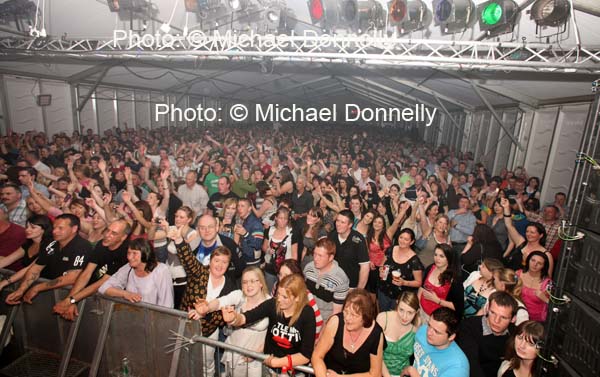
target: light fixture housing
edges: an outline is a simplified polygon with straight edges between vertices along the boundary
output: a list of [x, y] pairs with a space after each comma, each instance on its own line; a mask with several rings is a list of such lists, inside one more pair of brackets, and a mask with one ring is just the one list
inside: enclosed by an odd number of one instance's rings
[[142, 11], [149, 6], [148, 2], [145, 0], [107, 0], [107, 4], [111, 12], [132, 11]]
[[488, 36], [494, 36], [512, 32], [516, 24], [517, 18], [519, 14], [519, 8], [514, 0], [488, 0], [477, 7], [478, 20], [480, 30], [486, 32]]
[[383, 7], [378, 1], [372, 0], [358, 1], [358, 29], [359, 33], [364, 33], [370, 30], [381, 30], [385, 28], [385, 24], [386, 12]]
[[441, 34], [451, 34], [461, 32], [472, 25], [475, 20], [476, 9], [475, 6], [471, 0], [433, 0], [433, 12], [435, 24], [440, 26]]
[[570, 5], [568, 0], [537, 0], [532, 6], [530, 12], [531, 18], [535, 21], [538, 26], [546, 26], [557, 27], [563, 25], [568, 21], [570, 14]]
[[312, 23], [327, 31], [334, 31], [339, 28], [352, 29], [358, 28], [358, 20], [359, 8], [357, 0], [309, 0], [308, 3], [309, 13], [311, 17]]
[[404, 34], [422, 29], [431, 21], [431, 16], [425, 3], [421, 0], [395, 0], [388, 3], [388, 20], [389, 24], [397, 28], [399, 34]]
[[241, 11], [245, 10], [248, 6], [249, 4], [248, 0], [227, 0], [226, 3], [228, 9], [232, 11]]

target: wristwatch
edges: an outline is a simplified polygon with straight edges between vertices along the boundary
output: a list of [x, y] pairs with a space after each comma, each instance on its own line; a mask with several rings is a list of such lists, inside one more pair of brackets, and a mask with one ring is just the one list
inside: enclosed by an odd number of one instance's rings
[[70, 304], [76, 304], [77, 302], [77, 300], [72, 296], [69, 297]]

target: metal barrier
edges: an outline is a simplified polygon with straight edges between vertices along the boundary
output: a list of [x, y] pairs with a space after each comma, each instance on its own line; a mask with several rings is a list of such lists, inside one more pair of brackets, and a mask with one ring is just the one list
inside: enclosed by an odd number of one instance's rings
[[[67, 321], [52, 312], [52, 307], [69, 293], [64, 289], [42, 292], [33, 300], [33, 304], [7, 305], [4, 300], [14, 287], [9, 286], [0, 295], [0, 313], [7, 316], [0, 335], [0, 344], [5, 344], [12, 332], [11, 345], [20, 356], [11, 364], [0, 371], [0, 375], [24, 377], [56, 375], [60, 377], [72, 376], [107, 377], [121, 376], [122, 359], [127, 357], [131, 369], [130, 376], [143, 377], [180, 377], [205, 376], [203, 344], [228, 350], [262, 362], [268, 356], [233, 345], [202, 337], [200, 322], [188, 320], [186, 312], [144, 303], [135, 304], [98, 294], [81, 301], [78, 305], [80, 314], [74, 322]], [[296, 370], [313, 374], [312, 368], [299, 366]], [[234, 375], [229, 364], [225, 374]], [[0, 270], [5, 276], [13, 272]], [[0, 347], [0, 354], [5, 350]]]

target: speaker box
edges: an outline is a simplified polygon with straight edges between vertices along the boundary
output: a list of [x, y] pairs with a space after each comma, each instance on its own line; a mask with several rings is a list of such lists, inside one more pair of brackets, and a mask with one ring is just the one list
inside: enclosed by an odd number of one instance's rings
[[575, 297], [567, 294], [572, 300], [568, 305], [561, 306], [561, 310], [558, 315], [557, 327], [552, 339], [552, 354], [565, 362], [573, 369], [582, 376], [597, 376], [600, 369], [600, 313], [592, 308], [582, 301]]
[[582, 231], [585, 235], [583, 240], [574, 242], [570, 257], [564, 289], [568, 295], [573, 295], [596, 310], [600, 312], [600, 235], [589, 231]]

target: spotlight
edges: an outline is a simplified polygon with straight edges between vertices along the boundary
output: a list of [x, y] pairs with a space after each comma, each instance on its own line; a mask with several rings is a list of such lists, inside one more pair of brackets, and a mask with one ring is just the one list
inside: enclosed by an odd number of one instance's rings
[[515, 26], [518, 13], [518, 6], [514, 0], [488, 0], [478, 6], [479, 24], [480, 30], [487, 32], [488, 36], [494, 35], [498, 35], [512, 32]]
[[337, 28], [356, 28], [358, 21], [358, 0], [309, 0], [308, 5], [311, 18], [313, 24], [317, 25], [326, 30], [334, 30]]
[[141, 11], [147, 8], [148, 4], [146, 0], [107, 0], [108, 6], [111, 12], [130, 11]]
[[421, 0], [394, 0], [388, 4], [389, 23], [393, 26], [397, 27], [400, 34], [403, 34], [424, 28], [431, 19], [429, 16], [427, 5]]
[[[185, 8], [187, 12], [201, 12], [210, 10], [214, 10], [223, 6], [221, 0], [184, 0]], [[242, 4], [242, 0], [239, 0], [238, 3]], [[234, 1], [228, 1], [229, 3]]]
[[233, 11], [242, 11], [247, 8], [248, 4], [248, 0], [228, 0], [227, 3], [228, 8]]
[[372, 29], [379, 30], [383, 29], [385, 26], [385, 20], [386, 14], [384, 10], [382, 5], [378, 2], [374, 0], [369, 0], [365, 1], [358, 1], [358, 18], [359, 19], [358, 28], [360, 34]]
[[570, 6], [568, 0], [537, 0], [532, 6], [530, 11], [531, 17], [536, 23], [539, 26], [559, 26], [566, 23], [570, 14]]
[[439, 25], [443, 34], [450, 34], [464, 31], [467, 27], [471, 25], [474, 20], [475, 6], [471, 0], [434, 0], [432, 5], [433, 7], [434, 17], [436, 25]]

